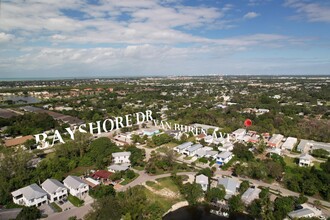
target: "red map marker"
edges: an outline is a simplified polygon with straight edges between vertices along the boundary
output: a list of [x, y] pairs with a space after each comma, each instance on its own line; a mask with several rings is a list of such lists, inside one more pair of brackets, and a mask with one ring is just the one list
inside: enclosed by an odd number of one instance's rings
[[247, 127], [251, 126], [252, 125], [252, 121], [249, 119], [247, 119], [244, 121], [244, 125]]

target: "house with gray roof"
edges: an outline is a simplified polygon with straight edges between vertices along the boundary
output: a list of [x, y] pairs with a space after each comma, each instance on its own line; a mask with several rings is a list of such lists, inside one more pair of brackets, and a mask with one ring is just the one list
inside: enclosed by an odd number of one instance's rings
[[127, 152], [129, 151], [125, 152], [120, 152], [112, 153], [112, 157], [113, 161], [115, 164], [130, 163], [130, 160], [131, 152]]
[[312, 156], [307, 153], [302, 154], [299, 158], [299, 166], [310, 166], [314, 164], [312, 163], [314, 159]]
[[306, 218], [310, 218], [315, 216], [315, 214], [311, 209], [307, 208], [303, 208], [303, 209], [296, 210], [289, 213], [288, 212], [288, 217], [291, 219], [297, 219], [305, 217]]
[[227, 177], [223, 178], [219, 178], [218, 183], [218, 185], [220, 185], [224, 186], [226, 193], [225, 199], [229, 199], [232, 196], [236, 194], [238, 189], [240, 185], [240, 181], [235, 178], [232, 178]]
[[197, 184], [201, 185], [201, 186], [203, 190], [203, 191], [207, 191], [208, 186], [209, 182], [209, 181], [208, 177], [202, 174], [198, 175], [197, 174], [195, 181]]
[[192, 145], [192, 146], [185, 149], [183, 153], [184, 154], [188, 156], [194, 156], [199, 149], [203, 148], [204, 147], [200, 144], [196, 144]]
[[301, 140], [297, 147], [297, 151], [299, 151], [303, 153], [306, 153], [313, 150], [318, 149], [323, 149], [328, 151], [329, 153], [330, 151], [330, 143], [318, 142], [312, 140], [308, 140], [302, 139]]
[[128, 164], [119, 164], [121, 165], [117, 164], [113, 164], [113, 165], [108, 166], [108, 171], [115, 173], [115, 172], [119, 172], [128, 170], [130, 165]]
[[261, 191], [261, 189], [257, 188], [248, 188], [243, 194], [241, 198], [242, 201], [247, 205], [248, 205], [254, 200], [259, 198], [259, 194]]
[[47, 192], [34, 183], [30, 185], [19, 189], [11, 193], [13, 197], [13, 202], [16, 204], [30, 207], [31, 206], [35, 206], [37, 207], [43, 204], [44, 204], [48, 203], [47, 194]]
[[232, 159], [233, 155], [234, 154], [228, 151], [226, 151], [219, 153], [216, 157], [216, 163], [220, 165], [221, 166], [227, 163]]
[[64, 186], [68, 188], [71, 195], [76, 196], [80, 198], [88, 192], [89, 188], [88, 184], [87, 184], [80, 178], [76, 176], [68, 176], [63, 180]]
[[55, 179], [48, 179], [42, 183], [41, 186], [48, 194], [48, 198], [49, 202], [52, 202], [60, 200], [67, 197], [68, 193], [67, 189], [62, 183]]
[[179, 153], [183, 153], [184, 150], [189, 147], [194, 143], [191, 142], [186, 142], [182, 144], [175, 147], [174, 150], [178, 152]]

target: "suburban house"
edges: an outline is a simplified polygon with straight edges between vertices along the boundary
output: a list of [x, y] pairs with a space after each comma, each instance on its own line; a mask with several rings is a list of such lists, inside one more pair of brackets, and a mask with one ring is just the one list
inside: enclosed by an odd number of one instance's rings
[[268, 153], [271, 155], [269, 156], [276, 154], [280, 156], [282, 155], [281, 149], [277, 148], [272, 148], [268, 150]]
[[205, 147], [201, 148], [197, 150], [195, 155], [199, 158], [205, 157], [207, 151], [210, 151], [214, 148], [209, 147]]
[[55, 179], [48, 179], [42, 183], [41, 186], [48, 194], [48, 198], [49, 202], [52, 202], [60, 200], [66, 197], [67, 197], [68, 194], [67, 189], [62, 183]]
[[189, 147], [194, 143], [191, 142], [186, 142], [182, 144], [175, 147], [174, 150], [178, 152], [179, 153], [183, 153], [184, 150]]
[[84, 181], [84, 182], [90, 186], [88, 187], [94, 188], [98, 186], [99, 184], [100, 186], [100, 181], [96, 180], [92, 179], [94, 178], [88, 177], [82, 180]]
[[94, 179], [99, 181], [103, 183], [106, 182], [110, 181], [110, 177], [113, 173], [106, 170], [99, 170], [95, 172], [90, 176]]
[[284, 137], [283, 135], [279, 134], [274, 134], [270, 140], [268, 142], [268, 146], [273, 147], [274, 147], [278, 148], [280, 145]]
[[231, 196], [235, 195], [240, 185], [240, 183], [237, 179], [233, 178], [226, 177], [224, 178], [220, 178], [218, 181], [218, 185], [220, 185], [224, 186], [226, 193], [225, 199], [229, 199]]
[[88, 194], [87, 193], [89, 189], [88, 185], [80, 178], [76, 176], [68, 176], [63, 180], [64, 186], [68, 188], [69, 189], [69, 193], [74, 196], [80, 197], [86, 194]]
[[290, 150], [294, 150], [293, 149], [297, 143], [298, 142], [297, 138], [292, 137], [288, 137], [284, 143], [283, 142], [282, 148], [292, 151]]
[[217, 155], [216, 159], [216, 163], [220, 165], [223, 165], [227, 163], [232, 159], [233, 155], [231, 152], [225, 151]]
[[27, 206], [40, 206], [40, 205], [48, 203], [47, 194], [47, 192], [34, 183], [30, 185], [19, 189], [11, 193], [13, 197], [13, 201], [15, 204]]
[[213, 136], [209, 135], [208, 134], [205, 138], [204, 136], [204, 140], [208, 145], [212, 143], [214, 139], [213, 140]]
[[261, 191], [261, 189], [257, 188], [248, 188], [243, 194], [241, 198], [241, 199], [244, 203], [245, 205], [249, 205], [252, 201], [259, 198], [259, 194]]
[[203, 191], [207, 191], [208, 186], [209, 182], [208, 177], [202, 174], [201, 174], [197, 176], [196, 177], [196, 181], [194, 181], [198, 184], [200, 184], [203, 190]]
[[115, 172], [119, 172], [128, 170], [130, 165], [128, 164], [119, 164], [121, 165], [117, 164], [113, 164], [113, 165], [108, 166], [108, 171], [115, 173]]
[[288, 217], [291, 219], [308, 218], [314, 217], [315, 215], [315, 214], [312, 209], [307, 208], [303, 208], [303, 209], [296, 210], [288, 213]]
[[117, 153], [112, 153], [113, 162], [116, 164], [129, 163], [130, 163], [130, 160], [131, 152], [115, 152]]
[[227, 142], [225, 143], [221, 146], [218, 147], [218, 150], [223, 151], [232, 151], [234, 147], [234, 146], [231, 142]]
[[310, 155], [307, 153], [302, 154], [299, 158], [299, 166], [311, 166], [312, 164], [312, 162], [314, 158]]
[[216, 158], [218, 154], [218, 151], [214, 151], [212, 150], [210, 151], [206, 151], [206, 153], [204, 157], [209, 158], [217, 159]]
[[217, 145], [222, 144], [222, 145], [226, 143], [228, 141], [227, 138], [221, 137], [213, 139], [213, 143]]
[[238, 129], [233, 132], [232, 131], [232, 136], [235, 140], [240, 141], [242, 141], [243, 140], [246, 133], [246, 129], [241, 128], [239, 129]]
[[321, 149], [328, 150], [326, 151], [330, 152], [330, 143], [318, 142], [312, 140], [308, 140], [302, 139], [301, 140], [298, 146], [297, 145], [297, 150], [301, 152], [306, 153], [310, 151], [310, 150]]
[[194, 156], [196, 153], [198, 149], [202, 148], [204, 147], [200, 144], [196, 144], [192, 145], [192, 146], [185, 149], [183, 153], [184, 154], [188, 156]]

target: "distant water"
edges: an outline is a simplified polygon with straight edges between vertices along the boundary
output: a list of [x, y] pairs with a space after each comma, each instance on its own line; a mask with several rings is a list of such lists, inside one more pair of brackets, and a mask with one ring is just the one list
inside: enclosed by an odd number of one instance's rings
[[40, 100], [36, 98], [29, 96], [6, 96], [5, 95], [4, 100], [10, 100], [14, 102], [15, 103], [22, 103], [31, 104], [40, 102]]
[[210, 213], [210, 209], [209, 207], [204, 205], [199, 205], [201, 206], [195, 206], [197, 207], [191, 206], [183, 207], [179, 209], [169, 213], [163, 217], [163, 220], [229, 220], [227, 219], [234, 220], [253, 220], [253, 218], [252, 218], [247, 215], [243, 214], [239, 214], [231, 215], [230, 218], [222, 217], [215, 215]]

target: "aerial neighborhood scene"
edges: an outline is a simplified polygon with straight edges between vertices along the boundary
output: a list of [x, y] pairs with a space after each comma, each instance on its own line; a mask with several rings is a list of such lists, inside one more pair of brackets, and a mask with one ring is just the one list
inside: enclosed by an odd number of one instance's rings
[[6, 0], [1, 3], [0, 14], [0, 220], [18, 219], [23, 220], [43, 219], [58, 220], [222, 220], [226, 219], [249, 220], [330, 219], [330, 27], [330, 4], [326, 1], [314, 0], [260, 0], [214, 1], [128, 0], [40, 1]]

